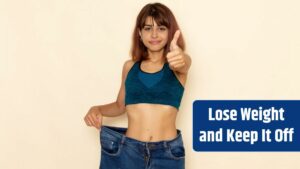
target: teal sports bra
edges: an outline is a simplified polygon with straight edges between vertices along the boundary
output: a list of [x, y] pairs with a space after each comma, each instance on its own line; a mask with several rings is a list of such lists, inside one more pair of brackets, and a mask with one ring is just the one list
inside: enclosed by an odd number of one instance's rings
[[134, 64], [128, 73], [125, 82], [125, 105], [141, 103], [147, 103], [169, 105], [174, 107], [177, 109], [179, 109], [184, 90], [184, 88], [174, 73], [169, 67], [168, 63], [165, 63], [163, 67], [160, 71], [153, 73], [144, 72], [141, 68], [141, 61], [139, 61], [134, 63]]

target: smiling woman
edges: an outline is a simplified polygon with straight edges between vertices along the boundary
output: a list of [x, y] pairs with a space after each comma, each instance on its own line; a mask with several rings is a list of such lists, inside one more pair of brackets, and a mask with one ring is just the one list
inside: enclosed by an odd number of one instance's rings
[[[144, 5], [137, 18], [133, 36], [132, 51], [132, 59], [125, 62], [123, 67], [121, 87], [116, 102], [98, 106], [93, 106], [86, 115], [84, 119], [88, 126], [93, 126], [100, 129], [101, 155], [100, 169], [148, 169], [152, 168], [169, 169], [183, 169], [185, 166], [185, 151], [180, 130], [176, 129], [176, 118], [184, 91], [184, 87], [191, 62], [190, 58], [184, 51], [185, 47], [184, 42], [175, 18], [169, 8], [162, 4], [158, 3]], [[128, 120], [128, 128], [124, 128], [108, 126], [102, 126], [102, 116], [111, 117], [120, 115], [127, 112]]]
[[[157, 5], [151, 4], [153, 6], [147, 5], [142, 9], [137, 17], [136, 24], [133, 34], [132, 52], [132, 56], [134, 61], [140, 60], [141, 58], [146, 59], [148, 55], [148, 49], [149, 41], [156, 42], [160, 40], [163, 41], [160, 43], [165, 45], [160, 46], [163, 51], [164, 56], [169, 52], [170, 46], [170, 42], [172, 41], [174, 34], [179, 28], [176, 20], [173, 14], [170, 9], [163, 5]], [[179, 36], [177, 40], [177, 44], [184, 52], [185, 48], [185, 44], [183, 38], [183, 36]]]
[[153, 17], [148, 16], [146, 20], [145, 25], [139, 32], [139, 34], [143, 43], [149, 51], [153, 52], [158, 51], [163, 48], [166, 44], [168, 40], [168, 28], [167, 30], [166, 26], [160, 26], [154, 21]]

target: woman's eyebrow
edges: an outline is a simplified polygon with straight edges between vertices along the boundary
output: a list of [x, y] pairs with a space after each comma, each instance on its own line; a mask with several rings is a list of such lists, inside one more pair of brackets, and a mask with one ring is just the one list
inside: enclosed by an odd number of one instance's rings
[[[145, 24], [144, 27], [148, 26], [149, 27], [153, 27], [154, 25]], [[158, 25], [158, 27], [167, 27], [164, 25]]]

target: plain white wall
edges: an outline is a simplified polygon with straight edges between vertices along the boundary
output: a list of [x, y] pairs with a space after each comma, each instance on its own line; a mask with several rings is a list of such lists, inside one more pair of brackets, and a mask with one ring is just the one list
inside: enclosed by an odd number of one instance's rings
[[[140, 9], [147, 3], [153, 1], [127, 0], [112, 1], [48, 0], [34, 1], [0, 0], [0, 165], [0, 169], [61, 169], [65, 168], [82, 169], [91, 169], [98, 168], [100, 156], [99, 134], [97, 129], [86, 127], [83, 118], [90, 106], [109, 103], [115, 100], [120, 86], [122, 65], [129, 57], [131, 35], [136, 17]], [[187, 44], [187, 50], [193, 60], [181, 108], [177, 119], [177, 127], [182, 130], [187, 153], [186, 162], [186, 169], [196, 169], [200, 168], [215, 169], [221, 168], [228, 169], [267, 169], [291, 169], [300, 168], [299, 153], [259, 152], [209, 152], [202, 153], [192, 151], [192, 102], [197, 99], [300, 99], [299, 65], [300, 61], [300, 25], [298, 21], [300, 17], [300, 2], [295, 0], [254, 0], [250, 1], [230, 0], [193, 1], [189, 0], [165, 0], [161, 2], [168, 6], [174, 13], [180, 25]], [[126, 115], [114, 118], [104, 119], [105, 125], [127, 126]]]

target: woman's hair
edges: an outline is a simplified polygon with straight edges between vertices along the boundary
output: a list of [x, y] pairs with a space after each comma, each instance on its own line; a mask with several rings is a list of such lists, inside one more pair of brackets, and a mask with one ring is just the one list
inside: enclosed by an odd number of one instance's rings
[[[145, 25], [146, 19], [148, 16], [152, 17], [159, 26], [163, 25], [167, 27], [168, 29], [168, 40], [166, 45], [164, 48], [164, 55], [165, 57], [168, 52], [170, 47], [170, 43], [173, 38], [174, 34], [179, 28], [179, 27], [175, 18], [173, 14], [169, 8], [164, 5], [160, 3], [150, 3], [143, 7], [137, 17], [132, 39], [132, 45], [131, 50], [132, 60], [135, 61], [147, 60], [148, 56], [147, 48], [140, 39], [139, 31], [141, 31]], [[181, 33], [179, 38], [177, 42], [177, 45], [183, 50], [185, 50], [185, 45], [183, 37]]]

